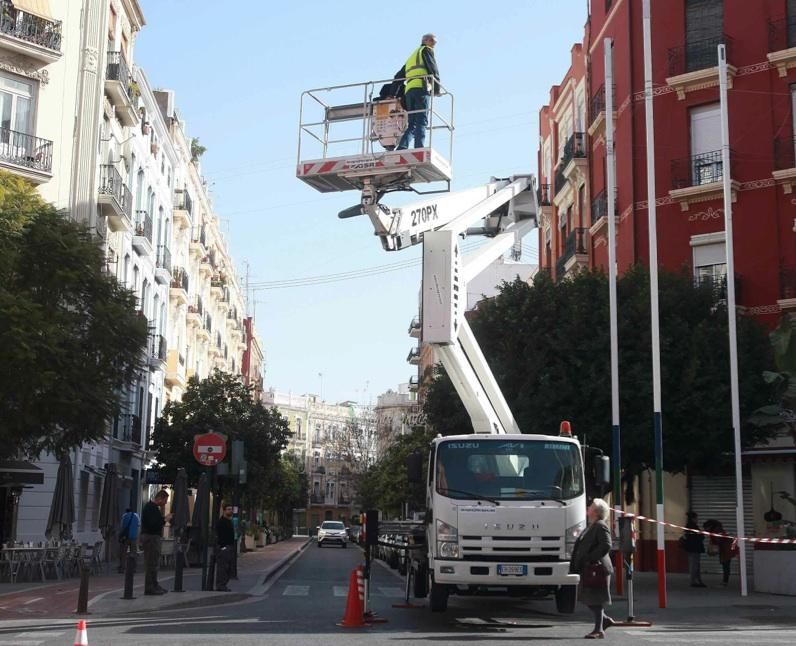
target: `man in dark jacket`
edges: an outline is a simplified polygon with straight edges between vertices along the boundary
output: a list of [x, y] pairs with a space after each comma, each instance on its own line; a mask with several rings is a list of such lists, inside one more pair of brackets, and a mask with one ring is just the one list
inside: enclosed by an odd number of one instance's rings
[[159, 585], [157, 581], [158, 567], [161, 554], [161, 543], [164, 524], [171, 518], [171, 513], [164, 517], [162, 510], [168, 501], [169, 495], [166, 490], [160, 490], [155, 497], [143, 506], [141, 521], [141, 542], [144, 553], [145, 575], [145, 595], [158, 595], [165, 594], [166, 590]]
[[233, 513], [233, 505], [225, 505], [223, 509], [223, 514], [218, 520], [216, 524], [216, 590], [221, 591], [232, 591], [228, 588], [227, 584], [231, 576], [234, 553], [235, 539], [234, 525], [232, 521]]
[[[701, 556], [705, 551], [704, 543], [705, 537], [699, 533], [693, 532], [685, 532], [682, 542], [688, 557], [690, 580], [691, 587], [706, 587], [701, 578]], [[686, 528], [699, 531], [698, 518], [697, 512], [689, 511], [687, 514]]]
[[397, 73], [396, 78], [405, 78], [405, 107], [408, 113], [408, 126], [397, 146], [398, 150], [408, 148], [410, 138], [414, 136], [414, 148], [424, 148], [426, 128], [428, 124], [429, 98], [431, 90], [436, 97], [440, 95], [439, 73], [434, 54], [434, 48], [437, 42], [436, 35], [428, 33], [422, 37], [420, 46], [412, 52], [404, 66]]

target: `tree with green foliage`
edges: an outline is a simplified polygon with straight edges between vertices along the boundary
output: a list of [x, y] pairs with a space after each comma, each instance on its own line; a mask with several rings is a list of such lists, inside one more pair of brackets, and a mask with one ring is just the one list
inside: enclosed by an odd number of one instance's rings
[[292, 510], [296, 508], [302, 508], [306, 506], [309, 487], [308, 478], [300, 459], [290, 452], [282, 454], [276, 465], [271, 480], [272, 484], [264, 495], [263, 502], [266, 507], [276, 513], [281, 527], [288, 527], [292, 525]]
[[0, 366], [0, 458], [36, 457], [47, 450], [59, 456], [87, 442], [97, 442], [106, 435], [108, 422], [118, 411], [118, 392], [131, 383], [142, 364], [142, 352], [147, 340], [146, 321], [137, 315], [135, 296], [104, 270], [105, 258], [100, 244], [83, 228], [42, 200], [30, 184], [8, 173], [0, 172]]
[[[611, 453], [611, 406], [608, 283], [603, 272], [584, 272], [567, 280], [554, 282], [543, 272], [530, 284], [519, 281], [503, 284], [499, 295], [480, 304], [470, 323], [523, 433], [556, 434], [561, 420], [568, 419], [578, 437]], [[718, 472], [730, 465], [734, 442], [731, 423], [727, 320], [726, 307], [712, 284], [695, 284], [689, 273], [660, 273], [661, 353], [664, 450], [664, 469], [675, 472], [691, 469], [706, 473]], [[618, 280], [620, 401], [623, 469], [631, 477], [653, 464], [652, 387], [649, 277], [646, 268], [634, 267]], [[771, 361], [765, 331], [753, 318], [738, 316], [738, 337], [741, 413], [746, 416], [771, 398], [771, 391], [761, 375]], [[472, 432], [472, 427], [448, 377], [441, 377], [431, 385], [424, 411], [435, 431], [445, 434]], [[743, 438], [745, 445], [753, 444], [768, 436], [765, 429], [746, 427]]]
[[427, 455], [433, 435], [423, 427], [416, 427], [410, 433], [397, 437], [375, 464], [368, 468], [360, 480], [358, 492], [358, 501], [361, 509], [375, 508], [384, 512], [387, 518], [395, 518], [400, 515], [404, 503], [408, 502], [410, 509], [417, 510], [422, 509], [425, 504], [424, 483], [412, 483], [408, 480], [406, 460], [411, 453], [420, 452], [424, 457], [424, 473], [427, 466]]
[[166, 478], [174, 478], [179, 467], [185, 468], [190, 485], [195, 486], [203, 470], [193, 457], [192, 451], [195, 435], [211, 432], [223, 433], [227, 438], [229, 450], [232, 440], [243, 440], [247, 466], [247, 483], [239, 485], [228, 479], [225, 494], [236, 489], [246, 497], [248, 505], [253, 507], [263, 504], [276, 487], [281, 486], [280, 453], [286, 446], [289, 434], [288, 420], [274, 408], [267, 408], [253, 396], [252, 388], [246, 386], [238, 376], [216, 371], [204, 380], [192, 379], [181, 401], [168, 402], [156, 423], [153, 435], [153, 446], [159, 467]]

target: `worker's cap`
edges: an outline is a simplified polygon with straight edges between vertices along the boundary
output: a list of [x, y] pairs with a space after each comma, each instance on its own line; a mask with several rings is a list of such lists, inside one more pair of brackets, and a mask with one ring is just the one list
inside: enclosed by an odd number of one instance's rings
[[422, 36], [421, 42], [432, 41], [435, 45], [437, 42], [437, 38], [435, 34], [431, 33], [427, 33]]

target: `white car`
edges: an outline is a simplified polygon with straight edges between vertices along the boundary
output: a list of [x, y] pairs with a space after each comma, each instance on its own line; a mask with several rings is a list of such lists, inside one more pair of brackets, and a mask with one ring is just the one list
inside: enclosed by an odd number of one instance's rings
[[343, 522], [339, 521], [324, 521], [318, 529], [317, 540], [317, 544], [319, 548], [328, 543], [335, 543], [340, 544], [343, 548], [347, 548], [348, 536], [347, 531]]

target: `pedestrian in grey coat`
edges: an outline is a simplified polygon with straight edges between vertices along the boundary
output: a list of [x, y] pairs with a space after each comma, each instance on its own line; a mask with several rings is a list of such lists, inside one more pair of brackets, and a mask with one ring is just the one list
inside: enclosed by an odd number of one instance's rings
[[604, 585], [598, 588], [584, 587], [582, 578], [578, 589], [580, 601], [590, 609], [594, 616], [594, 629], [584, 637], [590, 639], [602, 639], [605, 635], [605, 629], [613, 625], [615, 621], [604, 613], [604, 607], [611, 603], [610, 588], [611, 575], [614, 571], [609, 555], [611, 547], [611, 532], [606, 522], [609, 512], [609, 506], [603, 499], [595, 498], [587, 511], [589, 526], [578, 538], [574, 546], [569, 570], [582, 576], [589, 564], [601, 562], [608, 574]]

